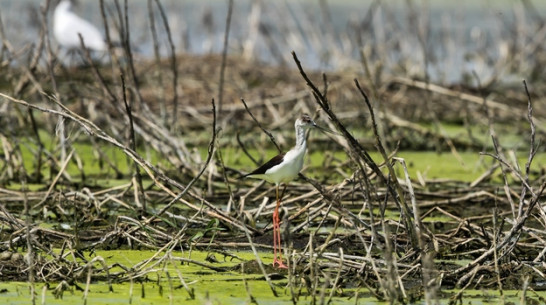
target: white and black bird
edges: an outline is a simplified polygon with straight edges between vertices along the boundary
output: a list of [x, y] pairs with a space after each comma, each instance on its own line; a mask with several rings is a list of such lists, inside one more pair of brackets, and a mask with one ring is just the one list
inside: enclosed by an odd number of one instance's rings
[[107, 51], [108, 48], [102, 33], [96, 26], [76, 15], [72, 10], [72, 0], [61, 0], [57, 5], [54, 12], [53, 25], [53, 33], [55, 38], [60, 45], [70, 51], [80, 49], [81, 45], [79, 34], [81, 35], [86, 47], [90, 50], [102, 52]]
[[282, 259], [281, 238], [280, 229], [279, 208], [281, 203], [282, 193], [279, 197], [279, 187], [281, 183], [285, 184], [297, 177], [303, 166], [305, 154], [307, 149], [306, 136], [306, 131], [315, 128], [328, 132], [332, 132], [319, 126], [308, 115], [304, 114], [295, 121], [296, 141], [296, 146], [287, 152], [279, 154], [255, 170], [248, 174], [241, 176], [240, 178], [250, 177], [262, 179], [271, 183], [275, 183], [276, 187], [276, 207], [273, 214], [273, 236], [274, 258], [273, 265], [282, 268], [287, 268]]

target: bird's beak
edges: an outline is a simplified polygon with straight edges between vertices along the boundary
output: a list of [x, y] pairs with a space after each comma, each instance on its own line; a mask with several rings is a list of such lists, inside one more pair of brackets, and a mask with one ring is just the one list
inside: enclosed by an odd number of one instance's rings
[[341, 135], [340, 133], [330, 130], [315, 124], [314, 127], [323, 132], [332, 134], [337, 135]]

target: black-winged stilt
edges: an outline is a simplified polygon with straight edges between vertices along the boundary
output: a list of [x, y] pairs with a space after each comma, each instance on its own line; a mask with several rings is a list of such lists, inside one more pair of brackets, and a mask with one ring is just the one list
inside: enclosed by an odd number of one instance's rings
[[328, 132], [330, 131], [319, 126], [313, 121], [309, 115], [304, 114], [295, 121], [296, 139], [296, 146], [287, 152], [279, 154], [255, 170], [248, 174], [242, 176], [240, 178], [249, 177], [262, 179], [271, 183], [275, 183], [276, 187], [276, 206], [273, 215], [274, 258], [273, 265], [282, 268], [287, 268], [282, 259], [281, 239], [280, 228], [279, 209], [284, 189], [279, 197], [279, 185], [284, 182], [286, 189], [286, 184], [296, 178], [303, 167], [305, 152], [306, 154], [306, 130], [316, 128]]

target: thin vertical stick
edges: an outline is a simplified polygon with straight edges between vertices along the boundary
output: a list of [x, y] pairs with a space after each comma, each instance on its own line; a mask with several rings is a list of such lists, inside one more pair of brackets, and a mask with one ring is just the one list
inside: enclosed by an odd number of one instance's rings
[[35, 305], [36, 301], [35, 285], [34, 264], [34, 260], [33, 258], [34, 254], [31, 235], [31, 226], [32, 224], [29, 204], [27, 196], [26, 181], [26, 173], [23, 167], [21, 171], [21, 187], [24, 199], [24, 208], [26, 231], [26, 236], [28, 263], [29, 268], [28, 273], [28, 280], [30, 284], [30, 291], [32, 304]]
[[[530, 136], [530, 143], [529, 154], [528, 159], [525, 165], [525, 175], [524, 177], [526, 183], [529, 184], [530, 167], [536, 153], [537, 153], [535, 141], [535, 135], [536, 131], [535, 124], [533, 120], [533, 110], [531, 101], [531, 97], [525, 80], [523, 80], [523, 83], [525, 90], [527, 96], [528, 108], [527, 118], [529, 122], [531, 131]], [[523, 208], [525, 197], [528, 188], [523, 187], [521, 192], [520, 201], [518, 212], [518, 217], [523, 215]]]
[[129, 295], [129, 304], [132, 304], [133, 296], [134, 285], [133, 276], [129, 276], [130, 280]]
[[174, 289], [172, 280], [170, 275], [168, 271], [167, 270], [166, 275], [168, 281], [169, 289], [169, 293], [170, 305], [174, 304], [174, 295], [173, 293]]
[[137, 99], [138, 103], [141, 107], [147, 108], [146, 104], [145, 104], [139, 89], [140, 87], [140, 83], [137, 78], [132, 51], [130, 43], [130, 36], [129, 27], [130, 29], [128, 14], [128, 1], [124, 0], [124, 9], [122, 14], [118, 1], [117, 0], [113, 3], [115, 3], [118, 13], [120, 21], [121, 27], [122, 44], [126, 54], [127, 58], [127, 65], [129, 69], [129, 74], [133, 83], [135, 95]]
[[46, 297], [48, 289], [48, 286], [47, 285], [43, 285], [42, 290], [41, 301], [41, 305], [46, 305]]
[[222, 58], [219, 83], [218, 104], [219, 104], [218, 111], [220, 115], [222, 113], [223, 97], [223, 92], [225, 72], [226, 62], [227, 58], [228, 44], [229, 34], [231, 21], [233, 6], [233, 0], [229, 0], [227, 17], [226, 20], [226, 27], [224, 35], [224, 41], [223, 45]]
[[[152, 37], [154, 54], [155, 62], [155, 69], [157, 69], [154, 74], [158, 79], [158, 84], [163, 84], [163, 73], [161, 73], [161, 66], [159, 48], [159, 44], [157, 32], [155, 24], [155, 20], [153, 6], [153, 0], [148, 0], [148, 16], [150, 24], [150, 28]], [[160, 100], [160, 116], [166, 124], [167, 109], [166, 111], [166, 100], [163, 96]]]
[[522, 287], [522, 291], [520, 299], [520, 304], [523, 305], [527, 304], [526, 296], [528, 288], [529, 288], [529, 280], [530, 276], [529, 275], [525, 275], [523, 279], [524, 281]]
[[104, 0], [100, 0], [100, 7], [101, 15], [103, 22], [105, 37], [106, 42], [108, 46], [110, 56], [113, 60], [113, 64], [114, 63], [119, 66], [119, 59], [117, 54], [114, 49], [115, 49], [111, 39], [108, 22], [106, 15], [104, 4]]
[[276, 147], [279, 153], [283, 151], [281, 149], [280, 147], [277, 143], [274, 137], [269, 131], [265, 129], [255, 117], [250, 110], [246, 103], [244, 99], [241, 98], [242, 103], [243, 103], [246, 110], [261, 130], [269, 137], [271, 141]]
[[[126, 92], [125, 81], [123, 73], [121, 71], [120, 75], [122, 84], [122, 89], [123, 99], [125, 106], [126, 111], [129, 119], [130, 139], [130, 146], [133, 151], [136, 151], [136, 141], [134, 127], [132, 112], [131, 107], [127, 101]], [[137, 180], [141, 194], [141, 198], [142, 206], [138, 207], [141, 208], [143, 213], [147, 212], [146, 211], [146, 201], [145, 194], [142, 181], [142, 178], [138, 164], [134, 161], [135, 172], [134, 174]]]
[[92, 269], [93, 269], [91, 264], [88, 264], [88, 271], [86, 283], [86, 286], [84, 290], [84, 296], [83, 294], [84, 301], [84, 305], [87, 305], [88, 294], [89, 292], [91, 282], [92, 274]]
[[274, 296], [278, 298], [278, 295], [270, 278], [268, 275], [258, 254], [248, 230], [246, 227], [242, 228], [249, 242], [252, 251], [256, 258], [256, 262], [257, 262], [260, 269]]
[[[178, 102], [178, 73], [176, 57], [175, 46], [173, 42], [171, 33], [168, 21], [166, 15], [162, 6], [159, 0], [155, 0], [157, 6], [158, 6], [164, 25], [166, 31], [169, 44], [171, 51], [171, 66], [173, 74], [173, 102], [172, 100], [173, 105], [172, 122], [171, 130], [174, 130], [176, 125], [177, 120]], [[221, 106], [221, 99], [220, 101], [220, 108]]]
[[159, 64], [160, 60], [159, 47], [157, 32], [155, 25], [155, 21], [153, 7], [153, 0], [148, 0], [148, 13], [150, 24], [150, 28], [152, 36], [153, 45], [154, 53], [156, 64]]

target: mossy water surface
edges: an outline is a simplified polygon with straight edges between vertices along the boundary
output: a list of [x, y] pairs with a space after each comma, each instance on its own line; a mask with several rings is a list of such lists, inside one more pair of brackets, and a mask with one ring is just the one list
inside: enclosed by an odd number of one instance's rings
[[[161, 265], [149, 270], [146, 280], [117, 282], [95, 281], [87, 287], [85, 281], [72, 283], [60, 289], [62, 285], [56, 282], [31, 284], [27, 282], [0, 282], [0, 303], [8, 305], [31, 304], [31, 287], [34, 287], [36, 304], [62, 305], [71, 304], [119, 305], [124, 304], [242, 304], [294, 304], [294, 300], [288, 285], [285, 271], [269, 273], [277, 295], [275, 296], [261, 273], [243, 273], [238, 270], [218, 272], [194, 264], [176, 263], [176, 267], [170, 264]], [[518, 304], [524, 299], [529, 304], [538, 304], [546, 299], [546, 292], [527, 291], [525, 298], [521, 298], [524, 292], [515, 290], [506, 290], [501, 293], [496, 289], [490, 290], [466, 290], [461, 293], [459, 301], [463, 304], [495, 304], [506, 303]], [[86, 255], [88, 259], [101, 256], [108, 266], [117, 264], [130, 268], [153, 257], [161, 258], [165, 253], [148, 250], [117, 250], [115, 251], [97, 251], [90, 256]], [[389, 303], [380, 301], [365, 288], [353, 288], [336, 291], [330, 304], [371, 304], [380, 305]], [[214, 265], [220, 267], [237, 267], [241, 261], [256, 259], [253, 253], [246, 251], [234, 252], [241, 259], [225, 259], [220, 255], [216, 254], [218, 261]], [[173, 252], [171, 258], [180, 257], [205, 262], [211, 253], [203, 251]], [[450, 304], [461, 290], [440, 290], [438, 294], [439, 304]], [[296, 291], [299, 296], [295, 304], [314, 304], [312, 296], [304, 288]], [[265, 264], [272, 260], [271, 254], [259, 253]], [[320, 303], [320, 295], [315, 295], [315, 301]], [[424, 299], [412, 304], [425, 304]], [[191, 293], [181, 283], [182, 278]], [[109, 271], [114, 274], [118, 266]], [[329, 293], [327, 289], [325, 299], [329, 299]]]
[[[92, 282], [87, 288], [85, 282], [74, 282], [62, 289], [60, 283], [34, 283], [36, 303], [41, 304], [158, 304], [162, 303], [181, 304], [293, 304], [290, 290], [287, 285], [286, 271], [269, 272], [277, 297], [273, 292], [261, 273], [243, 273], [238, 267], [241, 262], [255, 260], [254, 254], [247, 251], [236, 252], [237, 259], [227, 259], [215, 254], [218, 260], [213, 264], [217, 267], [226, 267], [228, 271], [218, 272], [195, 264], [179, 263], [175, 258], [180, 257], [206, 263], [211, 254], [203, 251], [188, 251], [177, 253], [173, 252], [168, 263], [158, 265], [147, 271], [146, 280], [120, 282], [113, 280], [110, 286], [106, 281]], [[130, 268], [153, 257], [159, 258], [166, 254], [145, 250], [118, 250], [114, 251], [97, 251], [87, 259], [100, 256], [108, 266], [118, 264], [126, 268]], [[0, 284], [0, 304], [29, 304], [31, 300], [31, 284], [22, 282], [5, 282]], [[354, 304], [356, 290], [349, 290], [341, 296], [334, 296], [332, 300], [335, 304]], [[361, 301], [366, 303], [375, 300], [364, 290], [360, 292]], [[309, 302], [311, 297], [304, 295], [308, 292], [304, 289], [298, 292], [303, 303]], [[272, 261], [272, 254], [259, 253], [266, 265]], [[113, 274], [121, 267], [112, 267], [109, 272]], [[150, 264], [154, 264], [157, 260], [150, 260]], [[188, 289], [184, 288], [183, 281]], [[101, 266], [97, 263], [97, 269]]]

